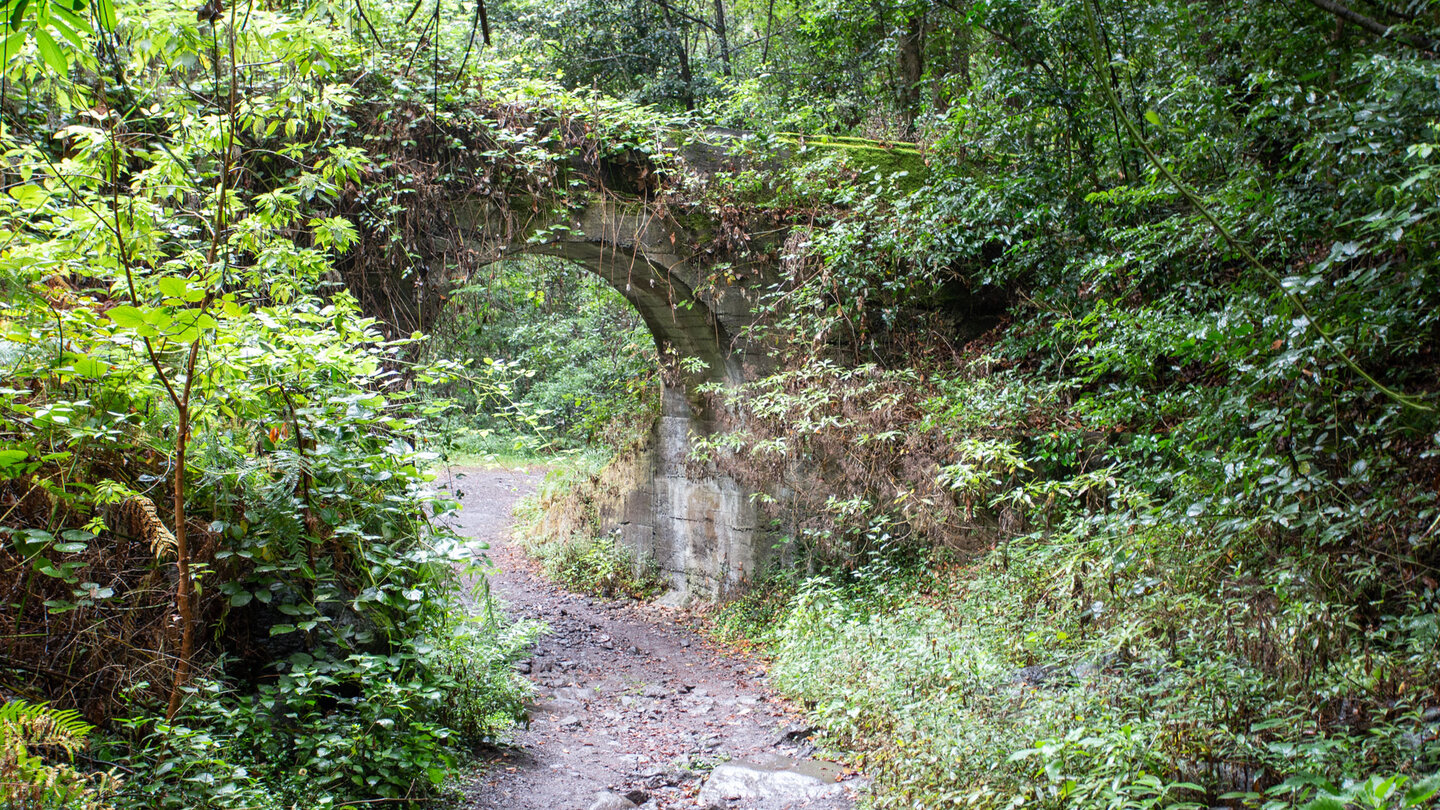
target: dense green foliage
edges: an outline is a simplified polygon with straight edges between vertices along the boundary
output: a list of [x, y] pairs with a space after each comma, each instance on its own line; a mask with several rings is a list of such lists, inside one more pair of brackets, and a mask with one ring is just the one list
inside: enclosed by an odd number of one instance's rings
[[[878, 806], [1029, 802], [1058, 806], [1304, 804], [1330, 794], [1382, 807], [1434, 794], [1440, 627], [1436, 622], [1436, 314], [1435, 59], [1406, 45], [1373, 42], [1314, 7], [1157, 3], [1088, 12], [1086, 4], [974, 4], [975, 43], [985, 55], [936, 127], [925, 184], [907, 196], [879, 183], [811, 195], [821, 214], [772, 309], [770, 332], [791, 347], [786, 369], [721, 396], [743, 416], [702, 450], [754, 485], [819, 468], [807, 484], [777, 494], [773, 513], [812, 571], [837, 571], [803, 585], [769, 641], [784, 685], [813, 703], [840, 742], [861, 749], [879, 778]], [[917, 549], [948, 549], [966, 562], [914, 584], [885, 561]], [[765, 601], [752, 597], [723, 615], [726, 628]]]
[[[334, 26], [311, 26], [296, 12], [251, 9], [244, 18], [197, 25], [192, 11], [129, 4], [82, 18], [68, 11], [22, 19], [23, 3], [7, 23], [20, 29], [6, 40], [3, 147], [6, 193], [0, 198], [3, 382], [0, 411], [5, 645], [0, 671], [6, 695], [67, 703], [104, 725], [100, 757], [135, 775], [112, 800], [123, 807], [322, 807], [357, 799], [419, 800], [442, 782], [464, 744], [492, 740], [521, 713], [526, 689], [510, 667], [536, 630], [470, 622], [456, 592], [456, 566], [470, 564], [476, 552], [443, 526], [454, 505], [431, 494], [416, 438], [429, 428], [423, 402], [408, 387], [413, 340], [388, 340], [333, 278], [332, 262], [358, 240], [355, 223], [334, 213], [336, 204], [376, 159], [347, 142], [357, 90], [344, 76], [368, 61], [359, 43]], [[62, 24], [86, 45], [57, 64], [44, 32]]]
[[581, 0], [547, 4], [526, 0], [497, 0], [493, 13], [508, 35], [499, 42], [501, 50], [537, 72], [552, 72], [565, 87], [597, 87], [610, 94], [665, 107], [697, 110], [716, 123], [757, 129], [909, 137], [925, 119], [944, 113], [969, 77], [975, 13], [969, 4], [884, 0], [880, 2], [796, 2], [792, 0], [631, 0], [615, 3]]
[[[499, 450], [490, 437], [517, 431], [623, 450], [654, 413], [655, 347], [615, 296], [547, 261], [496, 262], [490, 242], [466, 243], [456, 201], [489, 207], [507, 233], [601, 195], [664, 217], [701, 220], [717, 288], [743, 259], [769, 261], [749, 336], [774, 348], [774, 365], [707, 394], [723, 431], [697, 439], [695, 458], [759, 492], [784, 548], [765, 587], [724, 609], [721, 630], [768, 645], [779, 677], [876, 776], [875, 806], [1416, 806], [1432, 800], [1440, 757], [1440, 518], [1437, 398], [1440, 81], [1435, 3], [1081, 2], [493, 2], [488, 7], [495, 47], [477, 48], [479, 10], [323, 4], [181, 10], [144, 4], [7, 3], [0, 206], [0, 436], [5, 691], [64, 702], [104, 723], [105, 757], [146, 773], [115, 800], [139, 806], [290, 806], [423, 797], [446, 775], [458, 742], [493, 738], [524, 697], [507, 665], [536, 630], [459, 619], [453, 567], [473, 555], [436, 520], [454, 506], [427, 493], [423, 437], [454, 436], [447, 450]], [[623, 547], [590, 536], [548, 552], [554, 574], [597, 592], [629, 591]], [[685, 173], [672, 151], [702, 122], [758, 130], [706, 177]], [[608, 188], [601, 162], [623, 155], [649, 185]]]
[[427, 347], [429, 356], [454, 362], [478, 359], [491, 373], [488, 385], [476, 387], [468, 378], [432, 388], [432, 393], [444, 394], [453, 407], [447, 413], [445, 449], [451, 454], [565, 450], [589, 446], [617, 449], [633, 441], [655, 415], [658, 363], [655, 342], [633, 308], [614, 289], [579, 266], [551, 257], [528, 257], [494, 263], [483, 271], [488, 276], [453, 291]]

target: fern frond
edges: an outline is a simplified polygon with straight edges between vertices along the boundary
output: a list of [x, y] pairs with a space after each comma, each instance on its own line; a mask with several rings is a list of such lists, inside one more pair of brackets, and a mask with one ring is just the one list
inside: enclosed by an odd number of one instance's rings
[[0, 705], [0, 807], [21, 810], [109, 810], [108, 800], [120, 788], [120, 781], [114, 773], [90, 775], [77, 771], [68, 763], [51, 764], [33, 750], [37, 748], [63, 751], [68, 761], [83, 746], [92, 727], [81, 720], [78, 712], [15, 700]]
[[153, 501], [142, 495], [132, 495], [119, 503], [116, 512], [125, 530], [145, 539], [149, 544], [157, 559], [175, 552], [178, 544], [174, 536], [159, 518], [156, 506]]
[[32, 704], [22, 700], [12, 700], [0, 706], [0, 744], [19, 743], [27, 748], [52, 747], [64, 750], [70, 757], [83, 746], [92, 727], [83, 721], [79, 713], [72, 709], [57, 709], [41, 704]]

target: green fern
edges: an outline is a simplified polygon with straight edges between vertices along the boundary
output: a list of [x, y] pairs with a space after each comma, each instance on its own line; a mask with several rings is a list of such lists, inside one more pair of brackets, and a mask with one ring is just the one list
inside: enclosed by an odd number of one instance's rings
[[[92, 727], [81, 720], [79, 712], [16, 700], [0, 705], [0, 806], [17, 810], [104, 810], [109, 807], [107, 800], [118, 788], [120, 780], [112, 774], [89, 775], [75, 770], [72, 764], [76, 753], [84, 746]], [[52, 752], [65, 760], [57, 764], [47, 763], [45, 754]]]
[[92, 727], [81, 720], [80, 714], [74, 710], [59, 710], [40, 704], [32, 704], [19, 699], [0, 705], [0, 740], [8, 742], [15, 739], [28, 746], [41, 747], [56, 747], [65, 751], [70, 758], [83, 746]]

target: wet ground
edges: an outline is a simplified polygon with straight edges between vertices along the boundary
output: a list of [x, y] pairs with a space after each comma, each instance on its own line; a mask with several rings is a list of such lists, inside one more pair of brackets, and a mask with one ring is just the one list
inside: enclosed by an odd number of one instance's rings
[[514, 733], [511, 747], [486, 752], [484, 766], [464, 780], [465, 802], [454, 806], [471, 810], [569, 810], [701, 807], [838, 810], [852, 806], [854, 781], [836, 765], [816, 760], [799, 713], [768, 688], [764, 667], [757, 661], [722, 650], [685, 627], [685, 616], [672, 609], [630, 602], [608, 602], [568, 593], [543, 580], [536, 566], [511, 538], [511, 510], [518, 499], [539, 487], [543, 470], [452, 469], [451, 487], [465, 507], [454, 523], [463, 534], [487, 542], [495, 572], [490, 586], [511, 618], [543, 620], [551, 629], [520, 668], [537, 687], [530, 726]]

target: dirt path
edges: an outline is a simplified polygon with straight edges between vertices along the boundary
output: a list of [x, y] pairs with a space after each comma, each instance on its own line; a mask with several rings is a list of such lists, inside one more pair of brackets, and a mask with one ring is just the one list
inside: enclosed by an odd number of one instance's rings
[[[514, 734], [514, 747], [490, 752], [486, 767], [464, 784], [466, 810], [569, 810], [701, 807], [838, 810], [852, 806], [851, 781], [836, 787], [840, 768], [808, 759], [811, 749], [797, 714], [767, 687], [765, 672], [756, 662], [727, 654], [676, 623], [676, 612], [651, 606], [595, 600], [561, 591], [541, 578], [532, 563], [510, 540], [510, 514], [516, 499], [538, 487], [544, 473], [489, 469], [457, 469], [452, 488], [465, 507], [454, 524], [466, 535], [489, 542], [489, 556], [499, 570], [490, 583], [510, 617], [545, 621], [552, 629], [521, 667], [537, 687], [530, 726]], [[722, 762], [703, 790], [708, 773]]]

